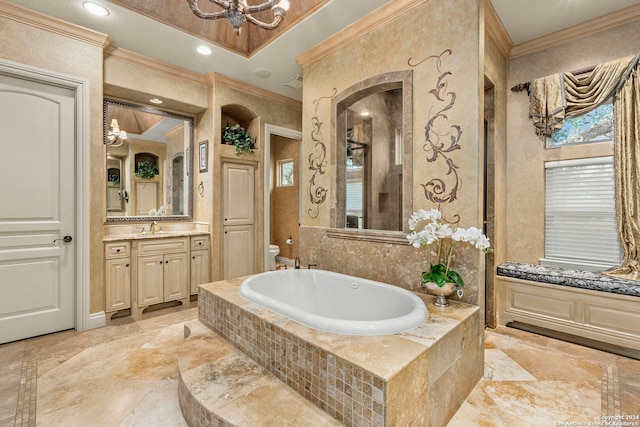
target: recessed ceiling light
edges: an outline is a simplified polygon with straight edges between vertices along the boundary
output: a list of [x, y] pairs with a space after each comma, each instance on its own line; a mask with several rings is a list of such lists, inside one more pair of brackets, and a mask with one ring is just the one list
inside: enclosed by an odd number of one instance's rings
[[212, 53], [211, 49], [206, 46], [200, 46], [197, 48], [197, 52], [203, 55], [209, 55]]
[[161, 104], [164, 102], [161, 99], [157, 98], [153, 98], [149, 99], [150, 102], [154, 104]]
[[255, 75], [259, 77], [266, 78], [270, 76], [271, 76], [271, 72], [269, 70], [265, 69], [256, 69], [255, 71]]
[[103, 6], [99, 4], [87, 1], [86, 1], [82, 3], [83, 8], [89, 12], [90, 13], [96, 16], [106, 16], [110, 13], [108, 9], [107, 9]]

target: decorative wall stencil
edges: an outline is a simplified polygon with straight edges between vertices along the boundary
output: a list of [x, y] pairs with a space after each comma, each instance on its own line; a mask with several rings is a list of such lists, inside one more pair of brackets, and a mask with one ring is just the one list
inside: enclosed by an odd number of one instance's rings
[[462, 148], [459, 143], [462, 132], [461, 126], [457, 124], [450, 124], [446, 112], [455, 106], [456, 93], [448, 89], [448, 77], [453, 74], [449, 71], [442, 71], [442, 61], [444, 56], [450, 56], [453, 52], [448, 48], [438, 55], [433, 55], [415, 63], [411, 57], [408, 61], [408, 65], [415, 68], [430, 59], [435, 59], [435, 68], [439, 74], [434, 88], [428, 92], [433, 96], [435, 103], [430, 109], [425, 127], [425, 138], [426, 142], [423, 146], [427, 162], [439, 162], [443, 165], [446, 172], [444, 177], [435, 177], [422, 185], [426, 199], [438, 204], [451, 203], [457, 199], [458, 193], [462, 186], [462, 182], [458, 172], [459, 168], [449, 154]]
[[326, 201], [328, 190], [316, 182], [317, 176], [326, 174], [327, 158], [327, 150], [321, 130], [323, 123], [318, 119], [317, 114], [319, 103], [322, 99], [330, 99], [337, 94], [337, 89], [333, 87], [333, 94], [329, 96], [321, 97], [313, 101], [314, 107], [314, 115], [311, 120], [312, 127], [311, 138], [314, 143], [313, 152], [308, 156], [309, 164], [309, 169], [312, 173], [308, 185], [308, 193], [310, 201], [314, 206], [307, 210], [307, 214], [314, 219], [318, 217], [320, 210], [320, 205]]

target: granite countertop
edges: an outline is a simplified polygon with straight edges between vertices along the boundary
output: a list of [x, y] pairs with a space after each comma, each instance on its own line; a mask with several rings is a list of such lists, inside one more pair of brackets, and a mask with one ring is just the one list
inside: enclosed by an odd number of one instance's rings
[[597, 272], [591, 272], [558, 267], [554, 267], [531, 264], [512, 262], [504, 262], [497, 267], [497, 276], [509, 277], [538, 282], [585, 289], [640, 297], [640, 282], [633, 280], [616, 277]]
[[157, 239], [161, 238], [182, 237], [186, 237], [202, 235], [209, 235], [209, 232], [192, 230], [183, 230], [181, 231], [169, 231], [157, 232], [153, 234], [147, 233], [143, 234], [142, 232], [132, 233], [127, 233], [108, 235], [104, 236], [103, 241], [106, 242], [111, 242], [129, 240]]

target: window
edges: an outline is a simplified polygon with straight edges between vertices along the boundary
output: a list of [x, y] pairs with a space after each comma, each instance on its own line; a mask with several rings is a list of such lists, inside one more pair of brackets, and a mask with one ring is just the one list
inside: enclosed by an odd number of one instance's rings
[[554, 134], [552, 138], [547, 138], [547, 148], [554, 148], [569, 145], [585, 144], [589, 143], [604, 142], [613, 140], [614, 127], [613, 116], [613, 105], [611, 100], [595, 109], [578, 117], [566, 118], [561, 129]]
[[288, 186], [294, 186], [294, 163], [292, 159], [286, 159], [277, 161], [277, 187]]
[[614, 193], [614, 169], [612, 157], [597, 158], [551, 162], [545, 163], [546, 174], [545, 239], [545, 258], [539, 261], [543, 265], [551, 265], [593, 271], [600, 271], [619, 264], [621, 259], [621, 251], [617, 236]]

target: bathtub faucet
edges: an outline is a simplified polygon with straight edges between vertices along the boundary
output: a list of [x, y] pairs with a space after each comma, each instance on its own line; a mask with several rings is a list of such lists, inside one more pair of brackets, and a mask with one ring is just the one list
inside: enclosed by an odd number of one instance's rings
[[308, 264], [308, 269], [312, 269], [312, 267], [317, 267], [317, 264]]

